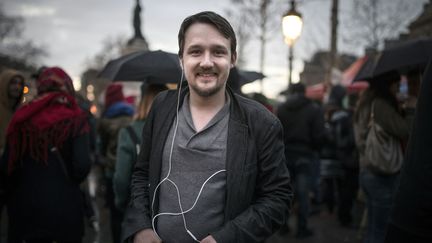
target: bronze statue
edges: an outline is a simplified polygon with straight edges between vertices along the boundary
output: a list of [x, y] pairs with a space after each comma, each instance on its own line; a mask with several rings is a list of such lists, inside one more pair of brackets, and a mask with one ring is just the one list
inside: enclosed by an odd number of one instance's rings
[[135, 34], [135, 36], [133, 37], [137, 38], [144, 39], [143, 35], [141, 31], [141, 18], [140, 16], [141, 8], [139, 0], [136, 0], [136, 5], [134, 11], [133, 23]]

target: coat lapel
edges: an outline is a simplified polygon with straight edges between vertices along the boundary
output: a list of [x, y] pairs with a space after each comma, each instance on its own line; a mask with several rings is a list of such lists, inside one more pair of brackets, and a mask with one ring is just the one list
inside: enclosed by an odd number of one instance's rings
[[226, 158], [227, 182], [226, 202], [225, 209], [225, 221], [231, 220], [232, 216], [231, 205], [235, 205], [236, 194], [242, 189], [237, 186], [242, 184], [240, 182], [241, 178], [240, 174], [244, 169], [248, 145], [247, 141], [248, 129], [246, 122], [235, 96], [230, 92], [232, 100], [230, 111], [230, 119], [228, 127], [227, 149]]

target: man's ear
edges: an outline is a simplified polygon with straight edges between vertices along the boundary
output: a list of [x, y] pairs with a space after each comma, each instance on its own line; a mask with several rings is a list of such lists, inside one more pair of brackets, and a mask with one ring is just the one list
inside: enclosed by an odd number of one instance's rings
[[237, 59], [237, 52], [234, 52], [231, 57], [231, 68], [232, 68], [236, 65]]
[[183, 70], [183, 63], [182, 58], [179, 58], [179, 62], [182, 72]]

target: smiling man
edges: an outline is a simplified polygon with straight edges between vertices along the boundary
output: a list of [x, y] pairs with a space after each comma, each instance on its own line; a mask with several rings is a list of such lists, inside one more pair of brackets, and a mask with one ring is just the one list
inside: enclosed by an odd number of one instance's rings
[[226, 85], [230, 70], [236, 63], [236, 38], [232, 28], [226, 19], [213, 12], [201, 12], [185, 19], [180, 28], [178, 36], [180, 62], [188, 85], [175, 91], [169, 91], [162, 93], [156, 98], [143, 130], [142, 137], [141, 152], [136, 163], [132, 178], [131, 201], [123, 222], [123, 239], [136, 243], [157, 242], [204, 242], [262, 242], [279, 228], [284, 223], [293, 196], [285, 161], [282, 128], [278, 119], [260, 104], [235, 94]]

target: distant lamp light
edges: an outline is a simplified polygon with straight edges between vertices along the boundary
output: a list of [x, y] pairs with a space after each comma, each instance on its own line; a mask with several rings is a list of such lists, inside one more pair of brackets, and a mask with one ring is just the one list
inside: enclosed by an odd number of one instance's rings
[[90, 111], [94, 116], [96, 114], [98, 109], [97, 110], [97, 106], [93, 104], [90, 109]]
[[29, 92], [29, 87], [28, 86], [24, 86], [23, 90], [23, 94], [28, 94]]
[[87, 92], [92, 93], [94, 92], [94, 86], [90, 84], [91, 85], [88, 85], [86, 89], [87, 89]]
[[295, 6], [295, 1], [291, 0], [291, 7], [282, 18], [282, 26], [283, 34], [285, 38], [285, 43], [289, 45], [293, 45], [294, 43], [299, 37], [301, 35], [303, 24], [302, 18], [300, 13], [296, 11]]
[[87, 95], [87, 99], [90, 101], [94, 101], [95, 99], [95, 95], [92, 93], [88, 93]]
[[296, 11], [295, 6], [295, 0], [290, 0], [291, 7], [282, 18], [282, 29], [285, 43], [289, 46], [288, 65], [289, 63], [288, 81], [288, 85], [292, 85], [292, 77], [293, 51], [293, 47], [295, 42], [299, 37], [301, 35], [303, 24], [302, 18], [300, 13]]

